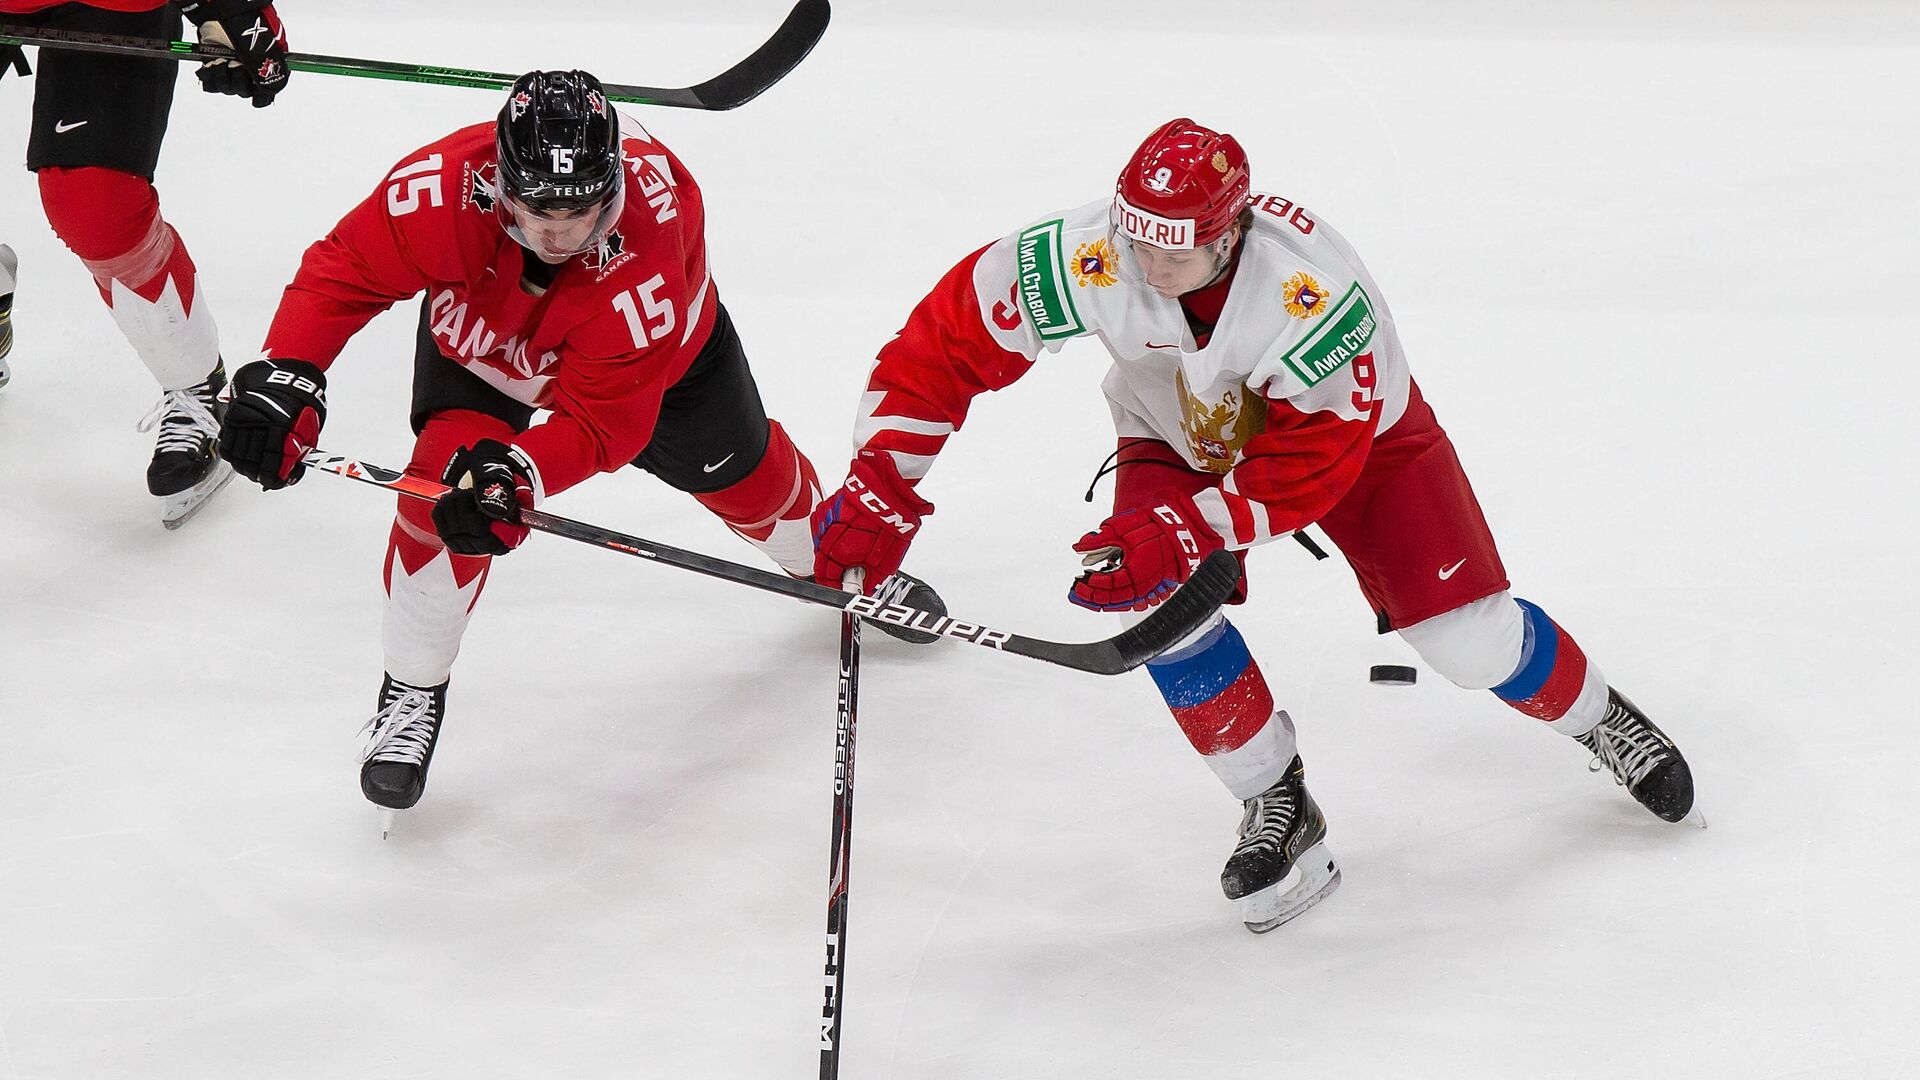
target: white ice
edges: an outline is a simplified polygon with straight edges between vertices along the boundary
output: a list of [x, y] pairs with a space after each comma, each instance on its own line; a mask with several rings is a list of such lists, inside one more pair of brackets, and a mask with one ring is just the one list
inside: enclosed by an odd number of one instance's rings
[[[1238, 133], [1253, 156], [1256, 185], [1307, 204], [1356, 243], [1389, 295], [1416, 374], [1460, 448], [1520, 593], [1545, 605], [1689, 753], [1710, 830], [1664, 826], [1587, 768], [1581, 748], [1429, 673], [1411, 690], [1369, 686], [1368, 664], [1414, 661], [1398, 639], [1377, 637], [1347, 570], [1281, 543], [1254, 555], [1254, 602], [1235, 615], [1294, 719], [1346, 882], [1323, 906], [1263, 938], [1241, 929], [1215, 881], [1239, 812], [1180, 737], [1143, 674], [1103, 680], [959, 645], [918, 652], [869, 634], [860, 715], [845, 1057], [848, 1078], [1919, 1078], [1920, 759], [1913, 723], [1920, 206], [1920, 15], [1910, 2], [1308, 3], [843, 3], [817, 53], [767, 96], [732, 115], [640, 110], [695, 171], [710, 203], [713, 261], [771, 410], [835, 478], [868, 361], [935, 279], [967, 251], [1046, 212], [1098, 198], [1144, 132], [1180, 113]], [[823, 945], [837, 623], [832, 613], [543, 536], [499, 564], [466, 643], [428, 796], [386, 843], [355, 784], [355, 734], [379, 685], [379, 564], [391, 511], [385, 495], [322, 475], [274, 495], [236, 484], [178, 534], [163, 532], [142, 481], [152, 388], [16, 166], [0, 173], [0, 236], [21, 254], [14, 379], [0, 413], [0, 1078], [812, 1076]], [[493, 93], [301, 74], [271, 110], [201, 95], [183, 71], [158, 186], [198, 262], [233, 365], [252, 356], [300, 252], [410, 150], [497, 108]], [[1110, 443], [1098, 346], [1081, 344], [979, 406], [924, 488], [938, 508], [910, 562], [964, 615], [1037, 635], [1090, 640], [1112, 626], [1063, 602], [1074, 538], [1102, 515], [1079, 496]], [[284, 0], [296, 49], [497, 69], [581, 65], [614, 82], [691, 83], [745, 53], [784, 13], [784, 1], [412, 5]], [[376, 320], [335, 367], [326, 446], [379, 462], [404, 462], [413, 309]], [[752, 555], [687, 499], [630, 470], [554, 499], [551, 510], [746, 561]], [[29, 86], [0, 80], [0, 146], [24, 146]]]

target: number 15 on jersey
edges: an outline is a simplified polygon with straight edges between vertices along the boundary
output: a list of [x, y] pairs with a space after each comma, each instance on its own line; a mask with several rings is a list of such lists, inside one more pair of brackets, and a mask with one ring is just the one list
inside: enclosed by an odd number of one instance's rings
[[613, 306], [624, 318], [637, 348], [643, 348], [671, 333], [677, 324], [672, 302], [656, 295], [666, 284], [663, 275], [656, 274], [640, 285], [616, 295], [612, 302]]

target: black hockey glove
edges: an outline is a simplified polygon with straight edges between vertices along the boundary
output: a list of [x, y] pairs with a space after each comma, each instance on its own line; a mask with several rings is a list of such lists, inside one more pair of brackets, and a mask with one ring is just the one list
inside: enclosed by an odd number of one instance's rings
[[517, 449], [493, 439], [484, 439], [472, 446], [455, 451], [441, 480], [454, 489], [436, 500], [431, 514], [438, 534], [451, 552], [466, 555], [504, 555], [524, 541], [530, 530], [519, 522], [520, 510], [534, 505], [530, 466]]
[[196, 72], [205, 92], [250, 97], [255, 108], [267, 107], [286, 84], [289, 74], [285, 30], [271, 3], [264, 0], [188, 0], [180, 5], [183, 13], [197, 25], [200, 42], [233, 49], [237, 59], [233, 61], [206, 61]]
[[259, 483], [264, 489], [273, 490], [298, 482], [306, 469], [301, 458], [315, 446], [326, 416], [325, 375], [316, 365], [302, 360], [266, 358], [239, 367], [231, 382], [232, 397], [222, 422], [219, 439], [220, 454], [240, 474]]

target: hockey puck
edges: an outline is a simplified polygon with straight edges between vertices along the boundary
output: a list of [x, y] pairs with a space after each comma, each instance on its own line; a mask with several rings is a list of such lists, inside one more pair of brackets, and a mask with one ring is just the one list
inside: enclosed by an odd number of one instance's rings
[[1413, 667], [1401, 665], [1373, 665], [1370, 669], [1370, 682], [1377, 684], [1405, 686], [1416, 684], [1417, 672]]

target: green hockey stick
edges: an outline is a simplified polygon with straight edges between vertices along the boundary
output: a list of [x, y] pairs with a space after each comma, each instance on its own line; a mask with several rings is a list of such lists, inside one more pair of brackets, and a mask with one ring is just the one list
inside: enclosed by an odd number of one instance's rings
[[[776, 32], [747, 58], [716, 76], [689, 87], [668, 88], [604, 83], [607, 98], [618, 102], [715, 111], [733, 109], [749, 101], [780, 80], [805, 58], [824, 33], [831, 15], [829, 0], [799, 0]], [[205, 44], [0, 24], [0, 45], [23, 45], [185, 61], [234, 60], [231, 49]], [[489, 89], [506, 89], [518, 75], [477, 70], [301, 53], [288, 53], [287, 66], [294, 71]]]

